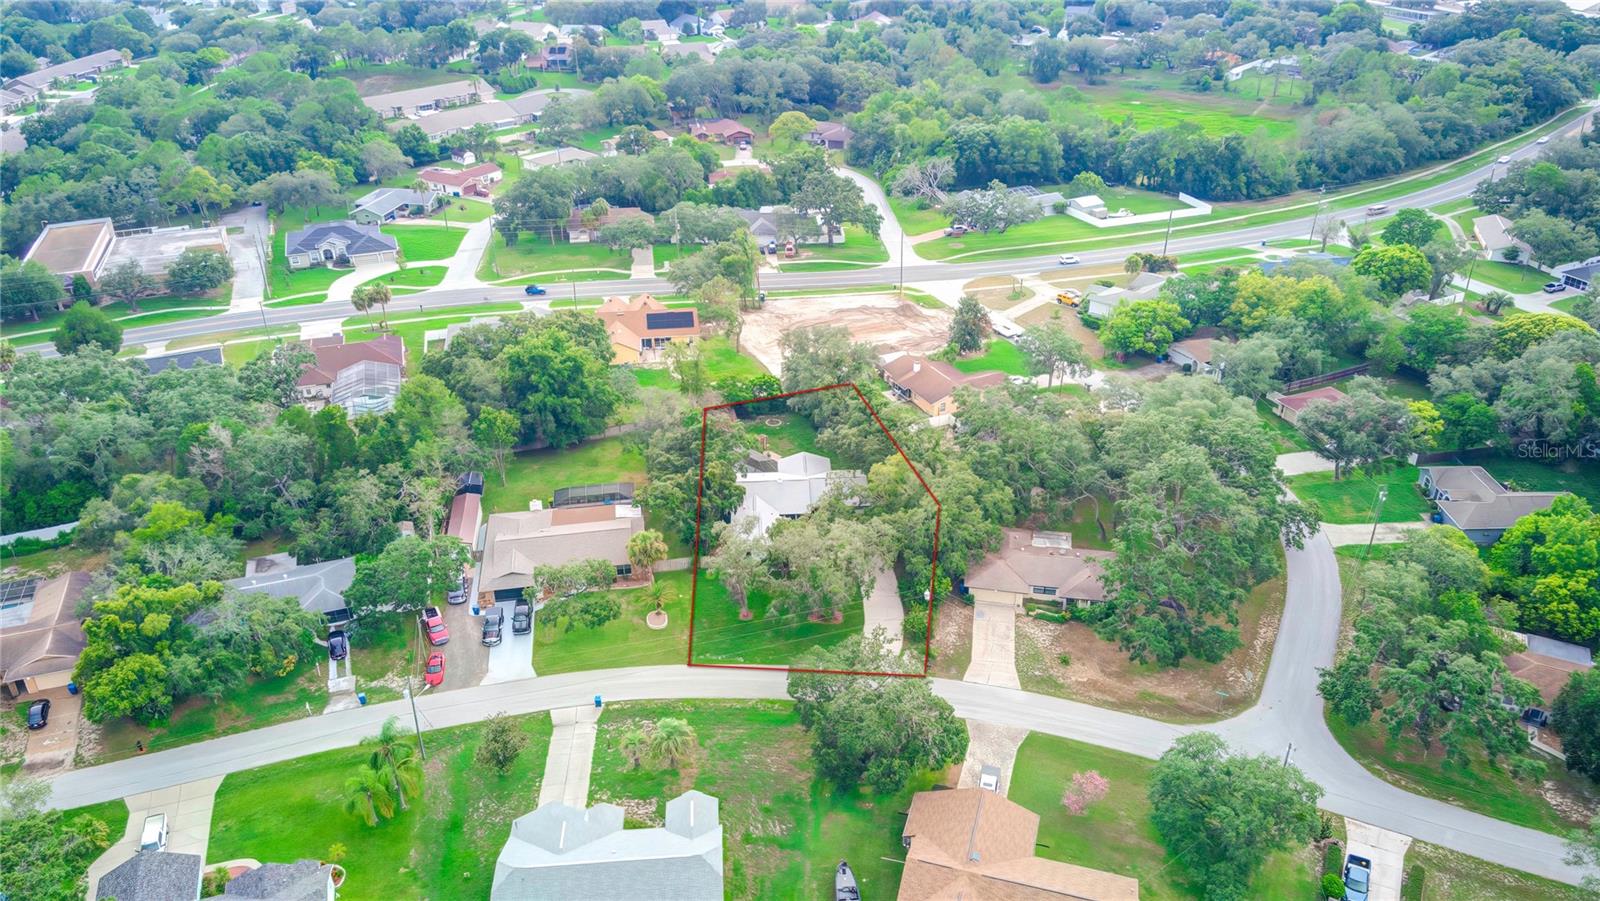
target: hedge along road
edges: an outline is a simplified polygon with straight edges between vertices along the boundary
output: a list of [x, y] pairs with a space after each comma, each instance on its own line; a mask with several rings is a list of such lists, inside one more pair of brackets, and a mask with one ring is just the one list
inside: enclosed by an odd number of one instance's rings
[[[1204, 726], [1177, 725], [1013, 689], [936, 679], [933, 687], [962, 717], [1056, 735], [1155, 759], [1179, 736], [1194, 731], [1214, 731], [1240, 750], [1278, 755], [1292, 743], [1294, 762], [1325, 790], [1321, 805], [1330, 811], [1516, 869], [1575, 884], [1585, 871], [1564, 862], [1562, 839], [1405, 792], [1378, 779], [1345, 754], [1326, 728], [1316, 690], [1317, 668], [1331, 663], [1340, 625], [1341, 591], [1337, 565], [1328, 539], [1319, 533], [1301, 549], [1287, 549], [1288, 585], [1284, 616], [1257, 706], [1232, 719]], [[335, 712], [58, 775], [53, 780], [52, 807], [67, 808], [105, 801], [358, 743], [362, 737], [375, 734], [385, 719], [411, 713], [406, 702], [398, 701]], [[425, 730], [482, 721], [498, 711], [518, 714], [588, 704], [596, 693], [611, 701], [682, 698], [787, 698], [784, 673], [678, 666], [658, 666], [570, 673], [421, 696], [415, 701]]]
[[[762, 275], [761, 287], [767, 291], [820, 290], [892, 284], [969, 279], [993, 275], [1012, 275], [1056, 267], [1056, 253], [955, 263], [906, 259], [903, 265], [888, 264], [842, 271]], [[1130, 252], [1166, 249], [1175, 254], [1258, 244], [1263, 241], [1308, 237], [1315, 216], [1303, 215], [1295, 219], [1202, 234], [1184, 233], [1193, 229], [1217, 229], [1218, 222], [1174, 227], [1171, 242], [1163, 242], [1164, 230], [1141, 232], [1114, 246], [1075, 252], [1084, 265], [1120, 263]], [[130, 328], [123, 334], [126, 346], [140, 345], [272, 325], [291, 325], [350, 316], [351, 307], [343, 301], [310, 305], [225, 314], [198, 320]], [[447, 311], [450, 307], [494, 301], [528, 300], [522, 287], [485, 286], [431, 290], [406, 295], [390, 305], [391, 311]], [[535, 311], [561, 308], [563, 301], [647, 292], [664, 295], [675, 290], [666, 279], [649, 278], [576, 282], [554, 288], [557, 296], [527, 305]], [[1391, 212], [1404, 207], [1427, 207], [1466, 196], [1500, 164], [1494, 162], [1401, 196], [1383, 197]], [[1503, 143], [1526, 142], [1506, 155], [1518, 160], [1535, 155], [1541, 148], [1531, 140], [1537, 135], [1565, 136], [1577, 133], [1589, 122], [1588, 111], [1552, 129], [1547, 123]], [[1411, 182], [1431, 183], [1439, 167], [1359, 190], [1361, 197], [1376, 197]], [[1064, 243], [1061, 248], [1118, 241], [1116, 235]], [[54, 349], [48, 343], [19, 349], [54, 356]], [[1331, 207], [1320, 215], [1338, 215]], [[1257, 217], [1277, 215], [1266, 210]]]

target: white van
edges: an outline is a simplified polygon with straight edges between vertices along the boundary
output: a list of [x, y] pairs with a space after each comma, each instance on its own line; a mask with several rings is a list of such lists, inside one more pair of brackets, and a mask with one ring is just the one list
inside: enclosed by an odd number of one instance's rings
[[146, 817], [144, 824], [139, 847], [139, 851], [160, 851], [165, 849], [167, 842], [167, 831], [166, 818], [164, 814], [154, 814]]
[[1008, 319], [994, 314], [990, 314], [990, 324], [993, 331], [997, 334], [1007, 339], [1015, 339], [1021, 337], [1024, 331], [1020, 326]]
[[1375, 215], [1387, 212], [1389, 208], [1388, 204], [1374, 204], [1367, 207], [1366, 212], [1370, 215]]

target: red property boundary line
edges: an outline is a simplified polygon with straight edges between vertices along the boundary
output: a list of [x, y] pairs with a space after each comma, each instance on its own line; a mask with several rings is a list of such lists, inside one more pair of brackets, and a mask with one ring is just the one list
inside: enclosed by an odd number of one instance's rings
[[[938, 576], [937, 569], [942, 511], [942, 506], [926, 480], [882, 421], [874, 407], [855, 383], [847, 382], [702, 407], [701, 448], [697, 485], [696, 518], [691, 576], [690, 615], [687, 666], [695, 667], [887, 677], [926, 678], [930, 663], [934, 595]], [[701, 552], [701, 530], [706, 459], [706, 441], [710, 412], [747, 404], [786, 399], [797, 396], [849, 387], [854, 392], [934, 503], [935, 511], [932, 563], [922, 672], [881, 672], [808, 668], [774, 665], [695, 662], [693, 655], [696, 601]]]

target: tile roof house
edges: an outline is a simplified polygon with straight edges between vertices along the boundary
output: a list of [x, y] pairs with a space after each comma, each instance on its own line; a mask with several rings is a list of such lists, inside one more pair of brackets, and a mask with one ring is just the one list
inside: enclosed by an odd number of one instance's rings
[[754, 131], [735, 120], [724, 118], [705, 122], [696, 122], [689, 129], [689, 134], [700, 140], [731, 144], [743, 141], [747, 142], [754, 139]]
[[675, 340], [693, 340], [700, 335], [700, 325], [696, 311], [692, 309], [670, 309], [650, 294], [641, 294], [629, 299], [616, 296], [607, 298], [596, 311], [611, 338], [614, 362], [621, 364], [635, 364], [658, 361], [661, 349]]
[[957, 387], [969, 387], [980, 390], [1004, 384], [1005, 373], [994, 371], [970, 373], [963, 372], [946, 362], [904, 352], [895, 352], [882, 357], [878, 368], [897, 396], [912, 403], [929, 416], [943, 416], [956, 414], [958, 406], [953, 396]]
[[[1473, 236], [1493, 260], [1526, 259], [1531, 255], [1528, 245], [1511, 236], [1509, 231], [1513, 223], [1505, 217], [1497, 214], [1473, 218], [1472, 223]], [[1508, 258], [1507, 251], [1516, 248]]]
[[593, 220], [593, 224], [585, 224], [585, 213], [589, 207], [585, 206], [575, 206], [569, 215], [567, 226], [568, 243], [589, 243], [598, 239], [602, 229], [627, 219], [643, 218], [653, 222], [655, 217], [637, 207], [608, 205], [604, 214]]
[[676, 40], [679, 35], [664, 19], [642, 19], [640, 23], [646, 41], [660, 41]]
[[99, 901], [185, 901], [200, 898], [202, 860], [200, 855], [157, 851], [141, 851], [102, 876], [97, 884], [95, 898]]
[[492, 185], [502, 180], [503, 173], [500, 167], [492, 163], [482, 163], [459, 171], [431, 167], [417, 173], [430, 190], [450, 196], [487, 196]]
[[348, 220], [310, 224], [304, 228], [289, 232], [285, 238], [285, 254], [290, 270], [297, 270], [333, 264], [356, 266], [366, 263], [395, 261], [398, 254], [398, 243], [394, 238], [381, 232], [377, 225], [367, 225]]
[[669, 27], [680, 35], [700, 35], [708, 24], [706, 20], [694, 14], [686, 12], [680, 14], [668, 23]]
[[1214, 335], [1198, 335], [1172, 344], [1167, 350], [1168, 361], [1180, 367], [1185, 373], [1208, 375], [1221, 375], [1213, 367], [1214, 351], [1219, 347], [1231, 343], [1228, 339]]
[[362, 102], [384, 118], [414, 118], [446, 109], [478, 103], [494, 97], [494, 89], [486, 83], [476, 78], [362, 97]]
[[1491, 545], [1521, 517], [1548, 508], [1564, 492], [1526, 492], [1509, 490], [1492, 477], [1482, 466], [1421, 466], [1417, 483], [1425, 496], [1436, 504], [1445, 523], [1457, 527], [1479, 545]]
[[489, 517], [477, 582], [480, 602], [513, 600], [521, 597], [536, 566], [565, 564], [581, 560], [601, 558], [613, 563], [620, 578], [633, 574], [626, 548], [629, 537], [644, 529], [641, 509], [630, 505], [542, 508], [522, 512], [498, 513]]
[[1104, 562], [1114, 555], [1108, 551], [1072, 547], [1070, 533], [1039, 531], [1003, 528], [1001, 547], [989, 555], [968, 573], [964, 581], [965, 587], [975, 600], [1005, 603], [1020, 609], [1025, 600], [1056, 602], [1064, 609], [1069, 601], [1081, 606], [1105, 600], [1106, 592], [1102, 579]]
[[47, 581], [32, 577], [10, 581], [0, 585], [0, 692], [9, 697], [66, 686], [71, 680], [73, 670], [86, 642], [75, 607], [91, 577], [88, 573], [72, 572]]
[[[331, 403], [342, 406], [352, 415], [381, 412], [391, 407], [403, 375], [405, 364], [405, 346], [398, 335], [388, 335], [366, 341], [345, 343], [342, 334], [314, 340], [309, 343], [316, 360], [307, 365], [296, 385], [299, 402], [314, 412]], [[363, 380], [362, 384], [351, 383], [353, 376]]]
[[303, 859], [291, 864], [266, 863], [231, 879], [224, 890], [222, 897], [248, 899], [256, 901], [332, 901], [335, 895], [333, 866], [309, 859]]
[[901, 901], [948, 901], [952, 899], [991, 899], [1007, 901], [1139, 901], [1137, 879], [1034, 856], [1040, 817], [996, 792], [980, 788], [919, 792], [914, 796], [901, 838], [907, 852], [897, 897]]
[[1324, 401], [1331, 403], [1336, 403], [1345, 399], [1346, 395], [1338, 389], [1328, 386], [1288, 395], [1272, 392], [1267, 395], [1267, 401], [1273, 405], [1274, 413], [1291, 424], [1297, 423], [1298, 416], [1313, 402]]
[[811, 511], [827, 492], [836, 486], [851, 487], [865, 487], [865, 478], [861, 473], [847, 470], [833, 471], [829, 458], [809, 452], [797, 452], [774, 460], [769, 456], [772, 466], [752, 467], [736, 476], [736, 483], [744, 489], [744, 494], [732, 517], [736, 521], [744, 517], [752, 517], [755, 523], [754, 535], [762, 535], [780, 519], [795, 519]]
[[350, 218], [354, 222], [365, 225], [380, 225], [404, 216], [424, 215], [437, 207], [441, 199], [434, 191], [418, 191], [406, 188], [378, 188], [366, 194], [355, 202]]
[[561, 803], [548, 803], [516, 820], [496, 862], [490, 898], [496, 901], [536, 898], [565, 899], [628, 899], [632, 901], [720, 901], [724, 897], [722, 833], [717, 799], [693, 789], [667, 802], [663, 827], [624, 829], [624, 809], [613, 804], [598, 804], [583, 811]]
[[528, 58], [528, 65], [543, 71], [572, 71], [575, 65], [575, 59], [572, 45], [568, 43], [557, 43], [542, 47], [539, 51]]
[[813, 144], [832, 150], [841, 150], [845, 148], [853, 137], [853, 131], [842, 123], [825, 121], [816, 123], [816, 127], [805, 135], [805, 140]]

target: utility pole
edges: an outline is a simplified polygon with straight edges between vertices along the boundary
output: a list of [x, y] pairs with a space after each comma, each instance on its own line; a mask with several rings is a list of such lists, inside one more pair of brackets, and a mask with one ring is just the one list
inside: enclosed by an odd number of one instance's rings
[[423, 760], [427, 760], [427, 754], [424, 744], [420, 727], [420, 718], [416, 707], [414, 693], [411, 686], [409, 671], [406, 678], [406, 685], [405, 694], [410, 702], [414, 723], [414, 728], [417, 738], [419, 752]]
[[1166, 256], [1173, 223], [1173, 219], [1175, 211], [1169, 211], [1169, 215], [1166, 232], [1164, 237], [1163, 244], [1162, 256]]
[[1288, 767], [1290, 764], [1290, 760], [1294, 747], [1292, 741], [1289, 742], [1284, 755], [1283, 766]]
[[576, 292], [576, 282], [568, 282], [571, 289], [573, 308], [575, 311], [578, 307], [578, 298]]
[[899, 270], [899, 284], [898, 295], [903, 301], [904, 287], [904, 262], [905, 236], [903, 228], [900, 233]]
[[1363, 557], [1364, 562], [1368, 559], [1372, 547], [1375, 542], [1375, 536], [1382, 507], [1387, 497], [1387, 487], [1380, 487], [1374, 509], [1374, 514], [1372, 528], [1369, 538], [1369, 542], [1364, 552]]

